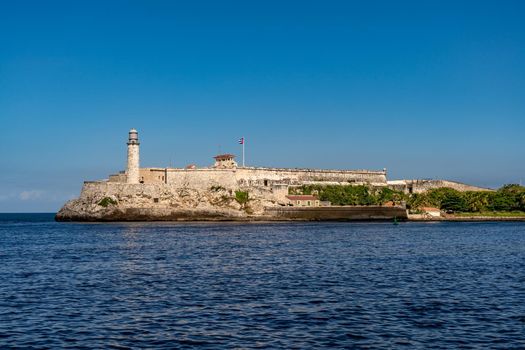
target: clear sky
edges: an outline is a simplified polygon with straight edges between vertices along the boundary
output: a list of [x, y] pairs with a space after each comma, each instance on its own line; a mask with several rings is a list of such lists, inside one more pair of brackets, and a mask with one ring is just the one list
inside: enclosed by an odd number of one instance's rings
[[240, 154], [239, 137], [246, 137], [247, 165], [360, 169], [388, 169], [389, 178], [442, 178], [493, 187], [525, 180], [525, 1], [187, 1], [16, 1], [0, 1], [0, 211], [56, 211], [64, 201], [79, 194], [83, 180], [101, 179], [125, 167], [127, 131], [133, 127], [140, 131], [142, 166], [184, 166], [190, 163], [208, 167], [218, 151]]

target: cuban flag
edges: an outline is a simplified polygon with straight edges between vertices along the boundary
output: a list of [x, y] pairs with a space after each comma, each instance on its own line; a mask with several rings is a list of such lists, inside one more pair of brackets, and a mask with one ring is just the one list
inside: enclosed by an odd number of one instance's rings
[[243, 137], [239, 139], [238, 143], [240, 144], [244, 144], [245, 140], [244, 141], [244, 137]]

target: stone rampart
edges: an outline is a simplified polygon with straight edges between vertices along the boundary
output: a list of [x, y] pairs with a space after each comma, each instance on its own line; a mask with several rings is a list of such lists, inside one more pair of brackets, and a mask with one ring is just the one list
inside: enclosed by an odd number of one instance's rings
[[469, 185], [458, 182], [445, 180], [394, 180], [387, 182], [389, 187], [396, 190], [402, 191], [408, 194], [415, 193], [422, 193], [432, 189], [441, 188], [443, 187], [450, 188], [463, 192], [468, 191], [494, 191], [491, 189], [474, 186]]
[[329, 182], [351, 184], [368, 184], [374, 186], [386, 186], [386, 171], [348, 170], [328, 170], [306, 169], [266, 168], [245, 167], [241, 168], [222, 169], [212, 168], [183, 169], [165, 168], [141, 168], [140, 176], [143, 183], [164, 183], [176, 186], [188, 186], [201, 189], [213, 186], [222, 186], [229, 188], [253, 186], [268, 187], [277, 184], [299, 185], [305, 182]]

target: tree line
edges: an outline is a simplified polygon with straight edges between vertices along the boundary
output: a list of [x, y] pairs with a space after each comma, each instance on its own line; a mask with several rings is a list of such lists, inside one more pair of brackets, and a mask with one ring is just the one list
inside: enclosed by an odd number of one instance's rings
[[435, 207], [446, 211], [455, 212], [514, 211], [525, 211], [525, 187], [514, 184], [508, 184], [495, 191], [471, 191], [461, 192], [451, 188], [442, 188], [432, 189], [420, 194], [408, 194], [385, 187], [377, 188], [361, 185], [356, 186], [348, 185], [306, 185], [290, 189], [290, 194], [316, 194], [321, 201], [330, 201], [332, 205], [383, 205], [389, 202], [396, 204], [405, 202], [410, 210], [425, 207]]

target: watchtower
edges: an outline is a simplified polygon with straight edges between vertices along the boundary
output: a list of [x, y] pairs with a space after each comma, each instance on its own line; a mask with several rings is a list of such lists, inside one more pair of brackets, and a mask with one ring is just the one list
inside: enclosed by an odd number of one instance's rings
[[129, 136], [127, 144], [127, 167], [126, 171], [127, 179], [127, 183], [139, 183], [139, 145], [140, 145], [138, 137], [138, 133], [136, 129], [131, 129], [129, 132]]
[[235, 168], [238, 166], [234, 159], [236, 155], [228, 154], [222, 154], [214, 157], [215, 161], [214, 168]]

